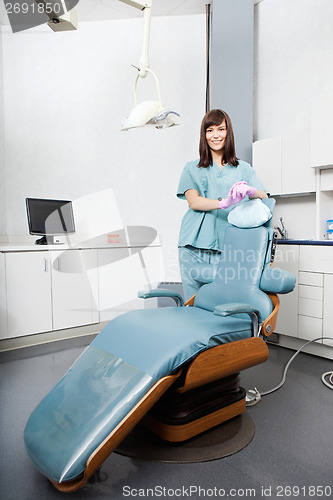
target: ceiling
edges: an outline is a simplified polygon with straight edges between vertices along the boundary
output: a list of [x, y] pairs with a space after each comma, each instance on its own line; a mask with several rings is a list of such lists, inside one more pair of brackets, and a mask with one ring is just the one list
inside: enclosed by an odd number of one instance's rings
[[[117, 0], [79, 0], [75, 8], [78, 13], [79, 21], [98, 21], [142, 16], [142, 13], [138, 10]], [[171, 15], [187, 15], [205, 13], [205, 4], [210, 3], [210, 0], [153, 0], [152, 4], [152, 14], [156, 16]], [[0, 24], [5, 25], [9, 25], [8, 17], [5, 8], [5, 2], [0, 0]], [[253, 0], [255, 5], [264, 0]]]

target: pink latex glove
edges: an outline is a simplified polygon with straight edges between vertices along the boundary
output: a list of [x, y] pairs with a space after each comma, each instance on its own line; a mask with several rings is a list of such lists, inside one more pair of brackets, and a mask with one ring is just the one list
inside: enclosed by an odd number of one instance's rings
[[256, 188], [247, 185], [246, 181], [239, 181], [234, 184], [231, 188], [226, 199], [219, 200], [219, 207], [222, 209], [230, 208], [229, 207], [238, 203], [244, 199], [246, 195], [250, 196], [254, 196], [258, 190]]
[[250, 197], [256, 196], [255, 195], [257, 192], [257, 188], [256, 188], [252, 186], [247, 185], [247, 190], [246, 194]]

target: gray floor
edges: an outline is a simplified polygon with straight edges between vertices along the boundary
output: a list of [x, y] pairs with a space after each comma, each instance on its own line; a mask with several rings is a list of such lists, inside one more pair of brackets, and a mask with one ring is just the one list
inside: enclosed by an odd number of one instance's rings
[[[333, 392], [320, 381], [321, 374], [332, 369], [332, 361], [301, 353], [291, 365], [285, 385], [278, 391], [263, 398], [261, 402], [247, 410], [255, 424], [256, 432], [254, 439], [245, 449], [235, 455], [222, 459], [198, 464], [175, 464], [155, 463], [123, 457], [114, 453], [106, 460], [94, 482], [90, 482], [79, 491], [71, 494], [70, 498], [81, 499], [168, 498], [219, 498], [223, 497], [246, 498], [333, 498]], [[53, 499], [63, 497], [31, 464], [25, 452], [22, 436], [25, 424], [31, 412], [42, 398], [67, 370], [84, 348], [83, 341], [76, 341], [24, 349], [14, 352], [0, 354], [1, 407], [0, 414], [1, 447], [0, 490], [1, 499]], [[243, 372], [242, 385], [247, 389], [255, 386], [264, 391], [276, 386], [280, 382], [283, 368], [294, 352], [271, 344], [269, 361], [264, 364]]]

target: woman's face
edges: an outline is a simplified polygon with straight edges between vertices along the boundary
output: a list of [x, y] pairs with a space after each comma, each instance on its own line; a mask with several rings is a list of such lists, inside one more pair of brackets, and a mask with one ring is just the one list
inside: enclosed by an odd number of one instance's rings
[[210, 149], [215, 152], [222, 152], [224, 148], [225, 142], [227, 135], [227, 128], [224, 120], [220, 125], [213, 125], [206, 129], [206, 137], [207, 143]]

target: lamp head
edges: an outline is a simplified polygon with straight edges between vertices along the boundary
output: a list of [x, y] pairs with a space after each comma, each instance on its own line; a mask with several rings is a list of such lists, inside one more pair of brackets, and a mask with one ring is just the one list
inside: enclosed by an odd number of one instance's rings
[[134, 128], [142, 127], [146, 125], [152, 125], [159, 129], [178, 125], [178, 122], [176, 118], [179, 114], [173, 111], [164, 109], [159, 101], [143, 101], [136, 105], [132, 110], [122, 126], [122, 130], [128, 130]]

